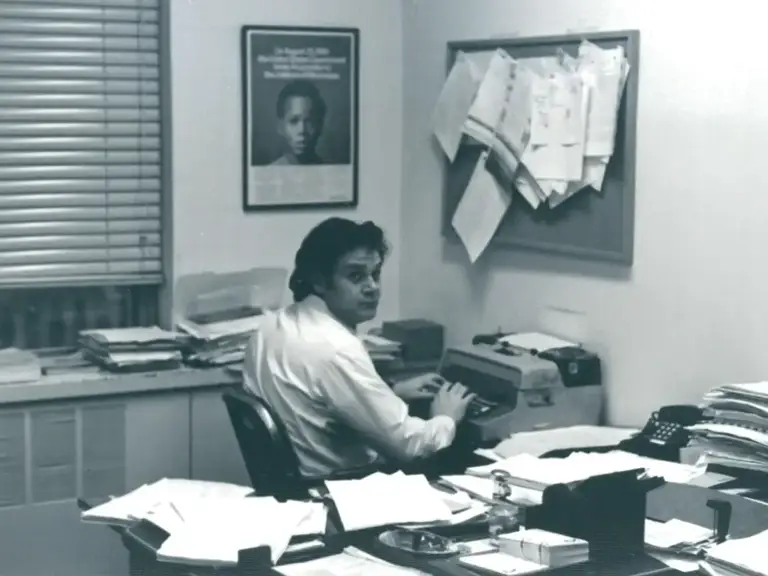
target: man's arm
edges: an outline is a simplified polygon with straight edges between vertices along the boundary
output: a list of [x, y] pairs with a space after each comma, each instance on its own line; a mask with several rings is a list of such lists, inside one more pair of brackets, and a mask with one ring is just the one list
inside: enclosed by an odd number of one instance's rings
[[377, 373], [372, 362], [364, 350], [358, 355], [345, 350], [338, 352], [326, 362], [319, 376], [319, 383], [329, 407], [338, 419], [361, 434], [375, 448], [385, 455], [405, 461], [428, 456], [450, 445], [455, 437], [456, 425], [449, 416], [439, 416], [426, 420], [409, 416], [407, 404], [397, 396]]

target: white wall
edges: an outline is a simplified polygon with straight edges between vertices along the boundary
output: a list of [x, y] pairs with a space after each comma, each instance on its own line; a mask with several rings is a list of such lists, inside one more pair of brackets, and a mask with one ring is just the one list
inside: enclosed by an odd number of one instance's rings
[[385, 229], [393, 244], [393, 253], [385, 271], [381, 317], [393, 318], [399, 315], [400, 227], [402, 76], [402, 12], [400, 2], [388, 0], [323, 0], [172, 0], [172, 40], [174, 244], [174, 276], [205, 271], [230, 272], [262, 265], [290, 266], [302, 238], [317, 222], [333, 214], [325, 211], [246, 214], [241, 209], [241, 79], [240, 30], [243, 25], [292, 25], [356, 27], [360, 29], [360, 201], [358, 210], [339, 211], [334, 214], [359, 219], [373, 219]]
[[[588, 343], [602, 354], [606, 367], [609, 419], [622, 424], [640, 424], [659, 404], [698, 400], [711, 384], [767, 377], [768, 373], [768, 300], [765, 296], [768, 274], [763, 247], [768, 246], [768, 174], [765, 152], [768, 148], [768, 69], [758, 63], [763, 49], [764, 26], [757, 2], [734, 0], [726, 4], [678, 0], [666, 3], [638, 0], [404, 0], [403, 221], [402, 314], [423, 315], [446, 322], [452, 340], [462, 340], [483, 329], [535, 327], [550, 306], [581, 312]], [[440, 235], [441, 181], [440, 159], [429, 137], [429, 115], [444, 77], [447, 40], [552, 34], [589, 30], [639, 29], [641, 33], [640, 86], [637, 151], [635, 265], [627, 274], [603, 265], [578, 266], [556, 258], [493, 252], [471, 270], [460, 250], [445, 249]]]

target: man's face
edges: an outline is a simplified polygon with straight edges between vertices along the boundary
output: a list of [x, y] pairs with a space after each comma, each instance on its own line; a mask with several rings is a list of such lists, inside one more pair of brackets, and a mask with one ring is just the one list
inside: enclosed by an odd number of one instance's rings
[[294, 96], [287, 99], [285, 106], [284, 116], [281, 120], [279, 126], [280, 133], [286, 141], [291, 152], [300, 160], [314, 155], [316, 145], [322, 128], [311, 98]]
[[376, 315], [381, 294], [380, 281], [382, 262], [380, 255], [374, 250], [359, 248], [345, 255], [341, 258], [330, 281], [318, 287], [318, 293], [325, 302], [332, 314], [350, 328], [355, 328], [358, 324], [373, 319]]

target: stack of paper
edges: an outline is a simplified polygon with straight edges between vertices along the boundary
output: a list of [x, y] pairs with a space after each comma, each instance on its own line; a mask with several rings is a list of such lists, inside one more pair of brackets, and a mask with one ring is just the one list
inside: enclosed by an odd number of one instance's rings
[[190, 345], [185, 354], [186, 361], [194, 365], [209, 366], [221, 366], [241, 363], [251, 334], [256, 330], [266, 312], [280, 307], [287, 278], [287, 269], [266, 267], [228, 274], [205, 274], [184, 276], [177, 281], [174, 306], [174, 321], [176, 328], [190, 337]]
[[501, 552], [489, 552], [491, 553], [474, 554], [460, 557], [459, 562], [482, 574], [497, 574], [501, 576], [513, 576], [538, 572], [547, 569], [547, 566], [526, 560]]
[[0, 385], [5, 384], [13, 384], [37, 381], [42, 375], [40, 359], [33, 352], [22, 350], [15, 348], [7, 348], [0, 351]]
[[402, 359], [402, 344], [375, 334], [368, 333], [360, 336], [372, 360], [377, 363], [395, 362]]
[[529, 529], [502, 535], [499, 539], [499, 549], [503, 552], [521, 559], [551, 567], [565, 566], [589, 560], [589, 545], [587, 541], [539, 529]]
[[221, 366], [231, 364], [242, 363], [246, 347], [251, 335], [261, 321], [263, 314], [262, 309], [256, 309], [246, 312], [246, 316], [233, 319], [225, 319], [206, 317], [198, 317], [177, 320], [176, 327], [190, 337], [190, 344], [186, 356], [186, 361], [192, 365], [201, 366]]
[[399, 472], [391, 475], [380, 473], [373, 474], [363, 479], [349, 480], [327, 481], [326, 486], [334, 502], [345, 530], [352, 531], [390, 525], [442, 522], [449, 522], [452, 517], [451, 509], [423, 475], [407, 475]]
[[273, 562], [277, 562], [293, 538], [320, 536], [326, 532], [327, 510], [322, 503], [308, 502], [279, 502], [271, 497], [253, 497], [251, 488], [232, 484], [181, 479], [163, 479], [155, 483], [142, 486], [131, 492], [82, 513], [82, 521], [127, 526], [142, 520], [151, 522], [169, 535], [157, 552], [158, 559], [162, 561], [187, 564], [213, 566], [237, 565], [239, 551], [262, 546], [269, 546]]
[[768, 555], [764, 552], [768, 546], [768, 530], [746, 538], [728, 540], [711, 548], [707, 553], [706, 559], [702, 563], [706, 573], [715, 575], [732, 576], [763, 576], [768, 575]]
[[79, 333], [82, 356], [99, 367], [112, 371], [126, 371], [172, 369], [180, 366], [182, 355], [181, 351], [185, 340], [181, 334], [164, 330], [156, 326], [131, 328], [86, 330]]
[[677, 519], [661, 522], [646, 518], [645, 525], [645, 545], [648, 550], [653, 552], [678, 553], [689, 551], [707, 541], [714, 535], [712, 529], [704, 527]]
[[602, 190], [608, 164], [613, 156], [620, 103], [629, 72], [629, 64], [622, 47], [605, 49], [583, 40], [575, 57], [560, 50], [546, 57], [515, 59], [502, 49], [489, 53], [458, 54], [436, 103], [432, 120], [433, 132], [449, 161], [454, 161], [463, 142], [481, 146], [484, 152], [478, 155], [474, 170], [451, 221], [473, 263], [487, 246], [512, 202], [512, 193], [517, 192], [534, 210], [544, 205], [554, 208], [585, 188]]
[[[312, 524], [319, 524], [313, 520], [319, 517], [315, 509], [325, 510], [322, 504], [296, 501], [279, 502], [272, 497], [250, 497], [237, 499], [213, 499], [181, 502], [175, 505], [182, 520], [176, 524], [157, 552], [157, 557], [160, 561], [193, 565], [216, 566], [237, 566], [239, 551], [265, 546], [269, 547], [272, 563], [276, 563], [285, 552], [294, 536], [305, 535], [307, 530], [303, 527], [308, 518], [313, 518]], [[326, 526], [323, 521], [322, 532]]]
[[717, 387], [705, 395], [702, 406], [711, 420], [690, 427], [692, 434], [691, 447], [702, 454], [700, 462], [704, 464], [719, 464], [737, 468], [749, 469], [768, 473], [768, 382], [741, 384], [728, 384]]

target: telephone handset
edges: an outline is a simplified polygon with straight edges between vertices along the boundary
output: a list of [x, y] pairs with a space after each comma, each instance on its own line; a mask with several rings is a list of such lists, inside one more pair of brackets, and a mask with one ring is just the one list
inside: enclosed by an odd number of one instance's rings
[[620, 444], [619, 448], [641, 455], [671, 461], [679, 461], [680, 449], [688, 445], [690, 434], [687, 427], [703, 420], [703, 412], [699, 407], [691, 405], [672, 405], [663, 407], [653, 413], [643, 429], [636, 435]]

